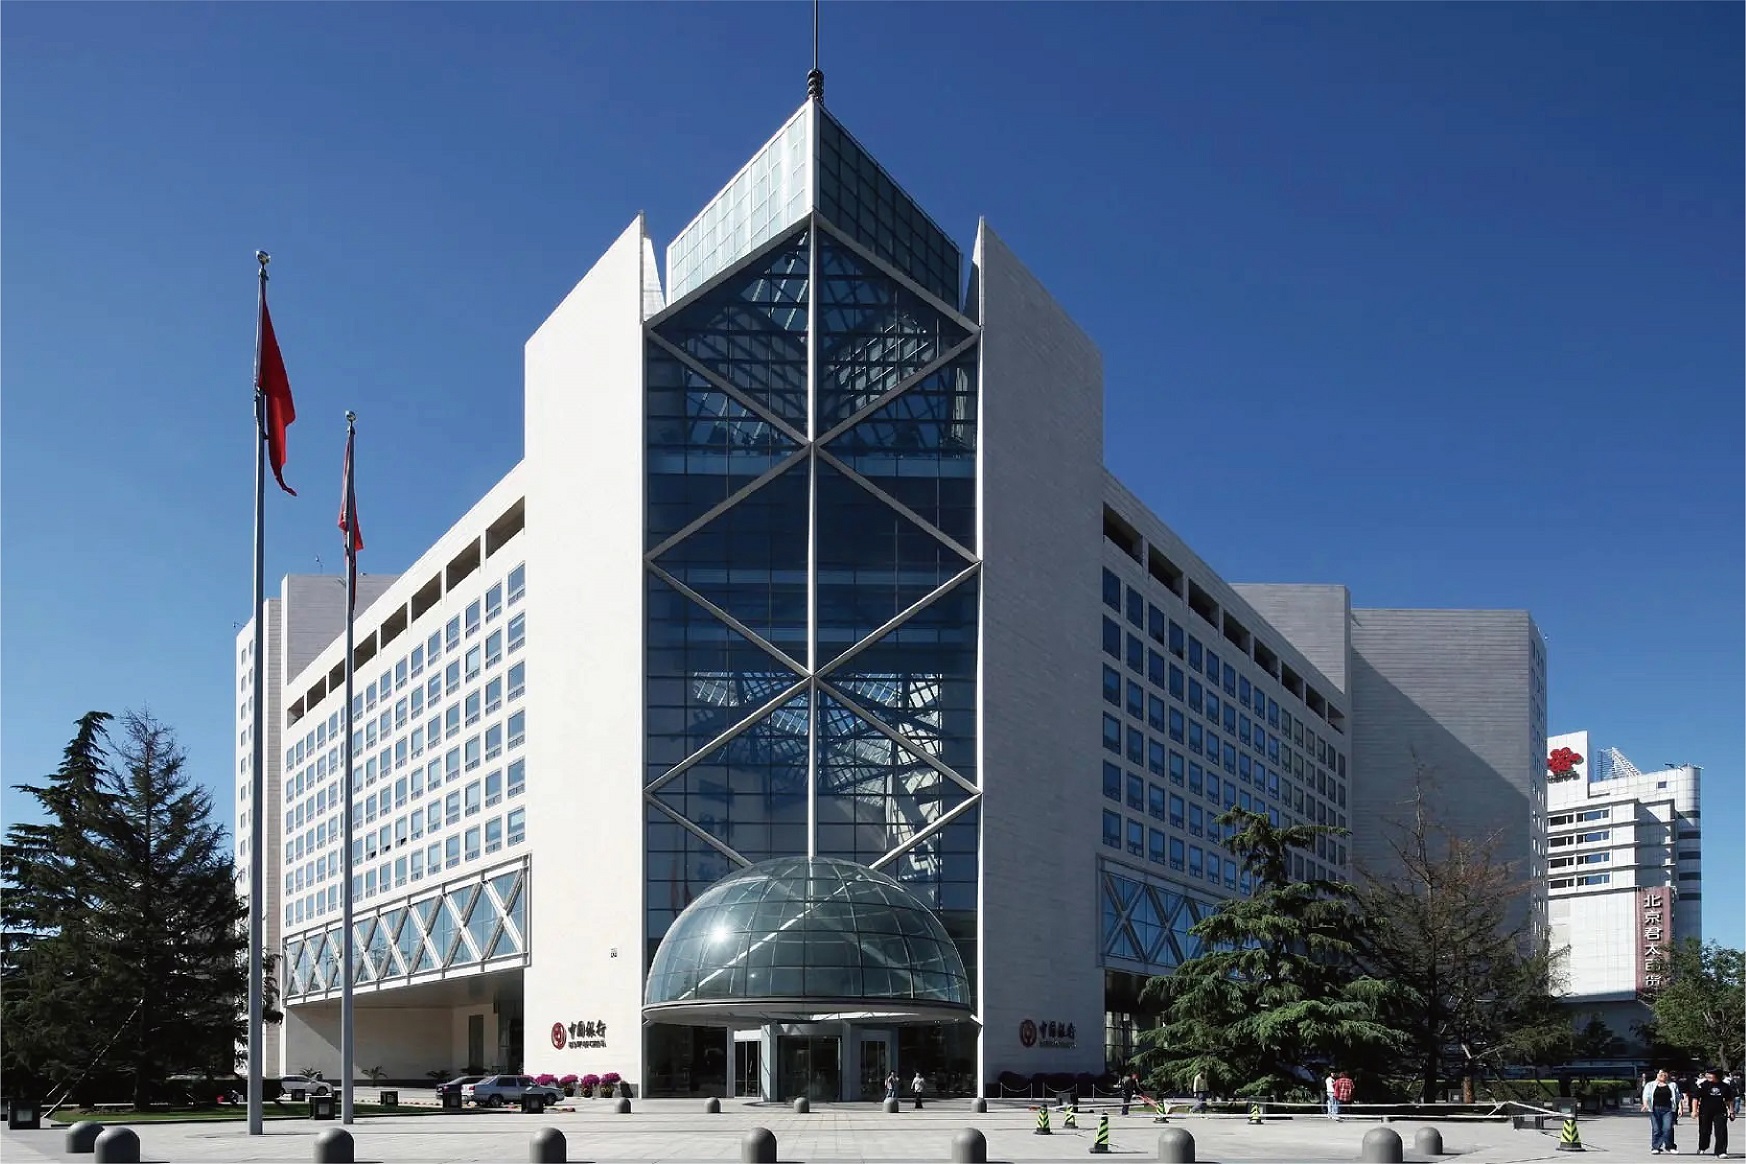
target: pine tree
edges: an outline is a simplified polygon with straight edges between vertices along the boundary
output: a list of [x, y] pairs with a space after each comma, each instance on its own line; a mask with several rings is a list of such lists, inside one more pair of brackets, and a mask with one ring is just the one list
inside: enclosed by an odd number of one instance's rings
[[49, 815], [44, 825], [15, 825], [9, 833], [5, 865], [8, 934], [6, 1035], [8, 1064], [57, 1082], [70, 1082], [102, 1059], [93, 1080], [126, 1076], [137, 1104], [143, 1104], [170, 1073], [235, 1069], [237, 1041], [245, 1034], [246, 936], [224, 829], [212, 820], [211, 797], [184, 772], [185, 757], [169, 729], [146, 715], [129, 713], [121, 719], [119, 744], [108, 737], [105, 714], [93, 713], [85, 718], [61, 768], [43, 787], [26, 787]]
[[1348, 884], [1330, 880], [1294, 881], [1290, 875], [1291, 848], [1314, 848], [1317, 836], [1344, 835], [1344, 830], [1318, 825], [1273, 826], [1267, 817], [1233, 808], [1218, 819], [1228, 836], [1226, 847], [1239, 858], [1254, 887], [1246, 897], [1228, 900], [1190, 930], [1205, 951], [1167, 975], [1149, 979], [1141, 998], [1161, 1003], [1161, 1024], [1141, 1033], [1138, 1061], [1156, 1082], [1186, 1087], [1196, 1073], [1204, 1073], [1215, 1088], [1248, 1098], [1285, 1097], [1305, 1091], [1315, 1078], [1309, 1065], [1396, 1046], [1401, 1036], [1376, 1017], [1386, 986], [1354, 971], [1352, 937], [1358, 925]]
[[1673, 946], [1659, 967], [1670, 980], [1653, 998], [1654, 1028], [1661, 1039], [1724, 1071], [1738, 1071], [1746, 1059], [1746, 959], [1740, 950], [1689, 939]]

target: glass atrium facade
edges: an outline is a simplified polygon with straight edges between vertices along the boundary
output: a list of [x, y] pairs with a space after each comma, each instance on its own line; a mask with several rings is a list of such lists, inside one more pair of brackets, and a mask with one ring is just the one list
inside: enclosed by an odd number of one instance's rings
[[[975, 984], [978, 861], [977, 674], [980, 585], [976, 511], [977, 329], [961, 307], [959, 250], [816, 102], [770, 143], [785, 160], [797, 124], [806, 127], [809, 212], [764, 240], [721, 240], [687, 268], [671, 305], [646, 323], [646, 968], [676, 917], [714, 883], [748, 865], [781, 857], [837, 858], [879, 870], [935, 913]], [[650, 1032], [651, 1059], [663, 1058], [661, 1024]]]

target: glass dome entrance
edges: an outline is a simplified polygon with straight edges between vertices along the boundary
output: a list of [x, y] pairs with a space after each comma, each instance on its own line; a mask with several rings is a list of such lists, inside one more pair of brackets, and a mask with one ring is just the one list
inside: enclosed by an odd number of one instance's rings
[[663, 1022], [702, 1025], [849, 1020], [896, 1022], [969, 1020], [971, 991], [961, 956], [938, 918], [896, 880], [853, 862], [827, 858], [784, 857], [752, 865], [711, 886], [678, 916], [655, 954], [645, 993], [644, 1016]]

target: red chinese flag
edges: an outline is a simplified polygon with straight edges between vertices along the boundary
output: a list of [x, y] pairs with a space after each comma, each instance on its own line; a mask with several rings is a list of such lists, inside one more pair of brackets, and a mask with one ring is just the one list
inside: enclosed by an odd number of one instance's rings
[[348, 561], [356, 552], [365, 548], [358, 517], [353, 474], [353, 450], [354, 434], [348, 432], [343, 471], [342, 500], [338, 521], [338, 528], [347, 535], [347, 551]]
[[296, 414], [289, 380], [272, 325], [263, 289], [260, 307], [260, 344], [256, 387], [264, 395], [266, 404], [265, 429], [269, 461], [276, 481], [285, 492], [295, 496], [295, 491], [284, 483], [282, 472], [286, 459], [286, 436], [289, 425], [295, 421]]

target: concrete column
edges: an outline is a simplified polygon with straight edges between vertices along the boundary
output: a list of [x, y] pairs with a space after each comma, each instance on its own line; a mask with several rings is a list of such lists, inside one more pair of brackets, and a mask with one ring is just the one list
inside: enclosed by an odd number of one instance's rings
[[730, 1025], [726, 1030], [726, 1044], [727, 1054], [725, 1068], [724, 1100], [731, 1100], [736, 1094], [737, 1046], [735, 1039], [735, 1029]]
[[777, 1065], [776, 1061], [780, 1027], [776, 1024], [764, 1024], [761, 1028], [760, 1051], [760, 1097], [767, 1102], [774, 1102], [777, 1094]]

